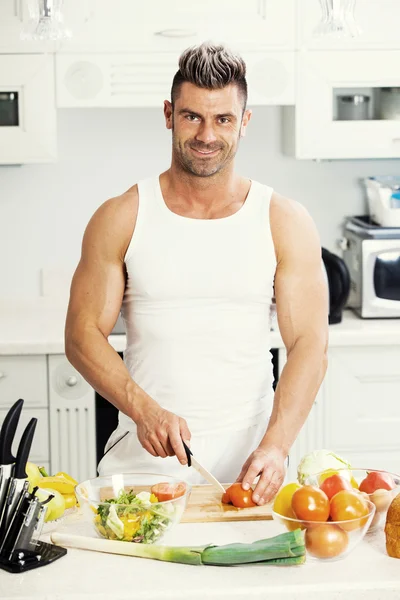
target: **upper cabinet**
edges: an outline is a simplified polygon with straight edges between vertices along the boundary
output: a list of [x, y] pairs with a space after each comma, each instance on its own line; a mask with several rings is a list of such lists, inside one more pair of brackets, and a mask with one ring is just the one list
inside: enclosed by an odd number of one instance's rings
[[355, 4], [355, 23], [361, 31], [359, 36], [352, 38], [348, 37], [338, 38], [327, 36], [315, 36], [314, 32], [321, 19], [321, 6], [319, 0], [297, 0], [297, 45], [299, 49], [322, 50], [345, 50], [400, 49], [399, 25], [400, 21], [400, 0], [357, 0]]
[[52, 54], [0, 54], [0, 164], [13, 164], [55, 162], [56, 158], [56, 119], [54, 73], [54, 62]]
[[189, 2], [185, 0], [150, 0], [141, 3], [130, 0], [114, 0], [112, 4], [107, 0], [69, 0], [64, 3], [65, 20], [73, 33], [73, 38], [61, 44], [61, 52], [167, 52], [181, 51], [187, 47], [208, 39], [218, 42], [223, 42], [241, 50], [272, 49], [295, 49], [295, 0], [217, 0], [202, 0], [202, 2]]
[[297, 58], [296, 73], [296, 106], [284, 108], [283, 123], [285, 152], [297, 158], [308, 159], [396, 158], [400, 158], [400, 51], [343, 51], [339, 52], [319, 51], [300, 53]]

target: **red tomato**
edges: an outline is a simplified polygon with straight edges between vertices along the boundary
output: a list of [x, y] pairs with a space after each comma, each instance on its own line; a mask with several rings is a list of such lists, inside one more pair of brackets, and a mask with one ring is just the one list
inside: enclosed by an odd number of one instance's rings
[[359, 490], [368, 494], [373, 494], [376, 490], [381, 489], [390, 490], [394, 489], [396, 485], [391, 475], [387, 473], [374, 471], [376, 472], [369, 472], [367, 476], [361, 483], [359, 487]]
[[227, 503], [232, 503], [235, 507], [240, 508], [253, 507], [257, 505], [252, 501], [252, 496], [254, 491], [251, 487], [249, 490], [243, 490], [241, 482], [238, 482], [231, 485], [222, 496], [222, 502]]
[[337, 474], [335, 474], [324, 480], [324, 482], [320, 485], [320, 489], [324, 491], [327, 496], [329, 500], [337, 493], [342, 490], [351, 490], [353, 489], [351, 485], [350, 481], [341, 476]]
[[311, 521], [327, 521], [329, 514], [329, 500], [325, 493], [317, 487], [306, 485], [295, 491], [292, 498], [292, 508], [297, 518], [302, 520]]
[[305, 536], [305, 542], [307, 550], [311, 555], [320, 558], [331, 558], [342, 554], [346, 549], [348, 545], [348, 534], [339, 527], [333, 524], [324, 523], [307, 529]]
[[229, 487], [222, 496], [222, 503], [229, 504], [230, 502], [230, 498]]
[[333, 521], [350, 521], [353, 519], [357, 519], [356, 521], [347, 523], [341, 523], [340, 525], [344, 530], [349, 531], [362, 527], [366, 523], [366, 519], [361, 519], [369, 513], [368, 505], [362, 495], [357, 492], [352, 491], [342, 490], [335, 495], [331, 500], [330, 505], [330, 515]]
[[175, 484], [165, 482], [161, 482], [152, 486], [151, 491], [157, 498], [161, 502], [168, 501], [183, 496], [186, 492], [186, 485], [183, 481]]

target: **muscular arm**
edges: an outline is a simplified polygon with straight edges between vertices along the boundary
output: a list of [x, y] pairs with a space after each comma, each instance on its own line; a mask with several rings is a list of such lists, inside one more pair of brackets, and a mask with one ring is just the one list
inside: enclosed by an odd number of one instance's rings
[[251, 485], [257, 475], [261, 474], [253, 495], [253, 500], [261, 504], [273, 498], [282, 483], [284, 475], [283, 464], [310, 411], [325, 374], [327, 365], [328, 327], [328, 304], [327, 287], [323, 276], [320, 241], [314, 223], [304, 208], [295, 202], [274, 194], [271, 201], [270, 218], [277, 262], [275, 277], [275, 293], [279, 328], [287, 353], [287, 359], [276, 389], [272, 413], [266, 433], [258, 448], [246, 462], [238, 479], [242, 481], [245, 489]]
[[124, 256], [135, 224], [135, 205], [134, 198], [127, 196], [109, 200], [98, 209], [91, 219], [86, 229], [83, 240], [81, 258], [72, 281], [65, 331], [65, 345], [67, 358], [82, 374], [95, 390], [126, 414], [133, 419], [135, 386], [122, 360], [107, 340], [118, 317], [125, 287], [124, 264]]
[[323, 276], [320, 241], [313, 221], [302, 206], [283, 198], [278, 198], [276, 204], [271, 206], [271, 223], [276, 251], [277, 265], [275, 280], [275, 294], [279, 328], [287, 353], [287, 360], [277, 386], [271, 418], [262, 445], [276, 445], [286, 457], [311, 409], [327, 368], [328, 327], [328, 304], [327, 287]]
[[86, 229], [83, 240], [81, 258], [72, 281], [65, 331], [65, 345], [67, 358], [91, 385], [94, 389], [135, 422], [139, 441], [150, 454], [163, 457], [176, 455], [183, 465], [188, 461], [182, 444], [182, 438], [189, 442], [191, 436], [185, 420], [164, 409], [139, 386], [134, 382], [123, 361], [108, 342], [108, 338], [118, 317], [125, 289], [125, 275], [124, 258], [135, 225], [138, 202], [137, 187], [120, 197], [111, 199], [102, 205], [93, 216]]

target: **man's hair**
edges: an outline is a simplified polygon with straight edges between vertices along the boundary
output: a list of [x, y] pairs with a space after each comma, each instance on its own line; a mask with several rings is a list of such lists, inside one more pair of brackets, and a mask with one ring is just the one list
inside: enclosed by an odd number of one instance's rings
[[236, 84], [243, 99], [243, 111], [246, 107], [247, 99], [246, 64], [242, 58], [225, 47], [221, 45], [214, 45], [210, 43], [203, 43], [200, 45], [187, 48], [181, 55], [179, 59], [179, 69], [174, 77], [171, 89], [171, 101], [173, 106], [179, 94], [180, 88], [184, 82], [189, 82], [201, 88], [212, 89], [216, 89], [223, 88], [232, 83]]

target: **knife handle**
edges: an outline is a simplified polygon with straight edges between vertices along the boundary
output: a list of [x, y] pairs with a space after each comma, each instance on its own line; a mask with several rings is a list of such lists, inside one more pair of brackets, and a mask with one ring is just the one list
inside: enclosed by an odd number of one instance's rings
[[182, 443], [187, 457], [188, 462], [188, 466], [191, 467], [191, 457], [193, 454], [190, 449], [184, 441], [182, 439]]
[[15, 464], [14, 477], [16, 479], [24, 479], [27, 477], [26, 470], [25, 470], [31, 448], [33, 437], [35, 430], [37, 422], [37, 418], [31, 418], [22, 435], [20, 443], [18, 448], [16, 460]]
[[12, 444], [14, 439], [20, 416], [24, 401], [23, 399], [19, 399], [9, 410], [3, 422], [0, 432], [0, 461], [3, 464], [11, 464], [15, 462], [15, 458], [12, 453]]

